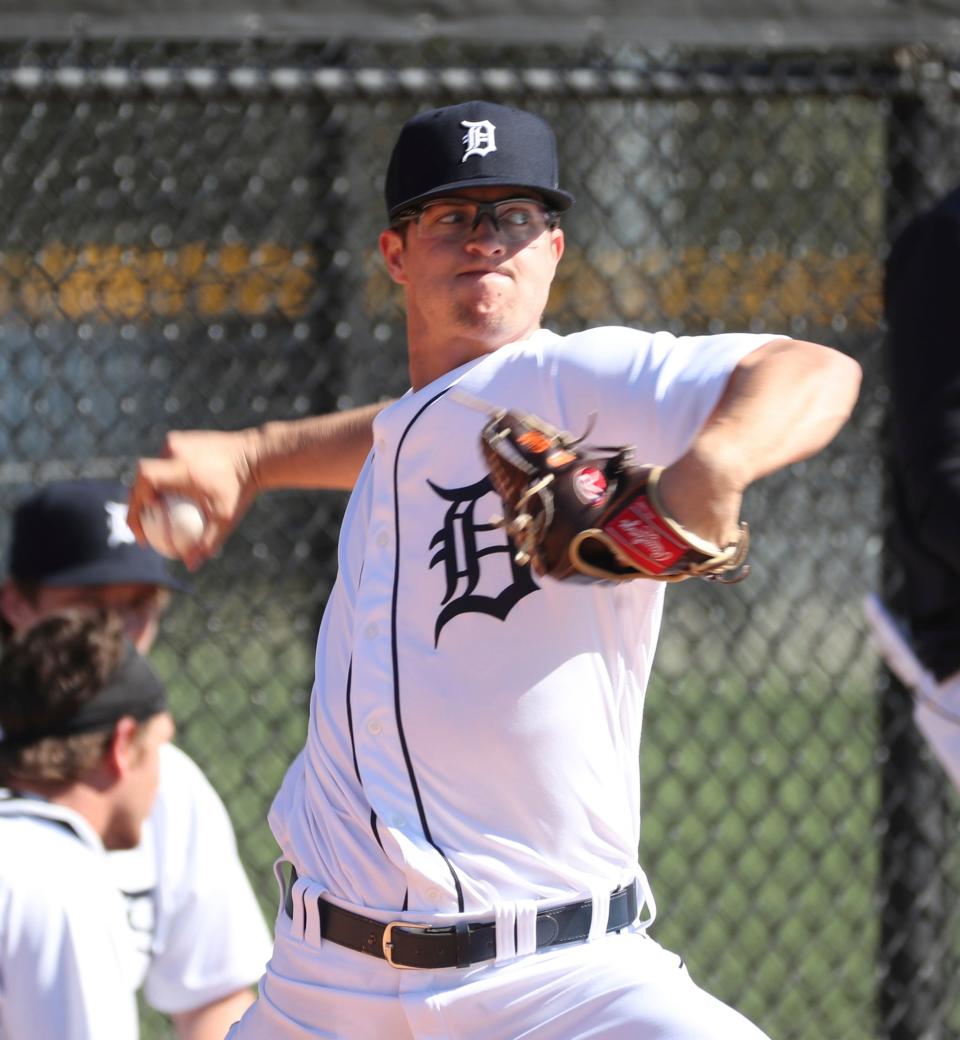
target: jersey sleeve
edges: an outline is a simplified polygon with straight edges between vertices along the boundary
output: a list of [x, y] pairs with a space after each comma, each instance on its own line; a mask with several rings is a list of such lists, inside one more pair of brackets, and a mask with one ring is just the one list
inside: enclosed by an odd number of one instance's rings
[[126, 925], [122, 901], [98, 865], [95, 871], [76, 869], [40, 888], [24, 875], [8, 886], [7, 879], [0, 880], [0, 1037], [55, 1038], [59, 1040], [137, 1040], [138, 1018], [133, 986], [124, 982], [127, 969], [125, 953]]
[[578, 434], [592, 421], [596, 423], [588, 438], [594, 444], [636, 444], [638, 461], [667, 465], [682, 454], [702, 427], [719, 400], [736, 365], [743, 357], [780, 335], [772, 334], [724, 334], [696, 337], [678, 337], [666, 332], [648, 333], [621, 327], [601, 327], [565, 338], [556, 353], [551, 374], [565, 427]]
[[168, 1014], [193, 1010], [255, 983], [263, 972], [271, 946], [266, 924], [238, 854], [234, 832], [223, 803], [199, 768], [176, 747], [167, 747], [161, 764], [161, 791], [153, 817], [158, 861], [157, 941], [145, 982], [145, 996], [151, 1007]]

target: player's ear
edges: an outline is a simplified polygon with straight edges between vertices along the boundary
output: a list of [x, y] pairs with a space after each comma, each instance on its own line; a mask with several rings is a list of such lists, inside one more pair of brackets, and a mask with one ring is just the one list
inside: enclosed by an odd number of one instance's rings
[[21, 631], [31, 626], [36, 620], [36, 611], [24, 594], [15, 583], [8, 579], [0, 587], [0, 613], [14, 631]]
[[119, 779], [126, 775], [137, 762], [142, 752], [139, 741], [140, 724], [130, 716], [124, 716], [116, 722], [109, 742], [105, 763], [109, 774], [115, 779]]
[[405, 271], [405, 237], [403, 231], [392, 228], [388, 228], [381, 233], [379, 240], [379, 247], [386, 264], [388, 272], [393, 281], [399, 284], [405, 284], [406, 280]]
[[555, 264], [559, 263], [565, 249], [565, 238], [563, 230], [558, 227], [550, 230], [550, 244], [554, 259]]

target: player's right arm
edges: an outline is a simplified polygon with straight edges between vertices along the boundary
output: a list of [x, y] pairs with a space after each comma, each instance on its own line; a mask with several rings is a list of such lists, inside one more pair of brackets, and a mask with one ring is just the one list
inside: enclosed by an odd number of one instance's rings
[[171, 431], [166, 437], [160, 458], [140, 459], [130, 497], [128, 523], [137, 538], [144, 543], [140, 511], [166, 493], [180, 494], [197, 500], [208, 519], [202, 540], [183, 563], [194, 570], [218, 550], [260, 491], [279, 489], [351, 489], [372, 445], [372, 421], [387, 403], [379, 403], [341, 412], [285, 422], [275, 422], [237, 431]]

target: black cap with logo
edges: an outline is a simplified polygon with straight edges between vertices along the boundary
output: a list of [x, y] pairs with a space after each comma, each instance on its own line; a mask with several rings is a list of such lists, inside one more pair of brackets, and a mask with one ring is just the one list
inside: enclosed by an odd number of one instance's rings
[[126, 522], [128, 491], [119, 481], [78, 480], [50, 483], [24, 500], [14, 510], [7, 571], [12, 579], [41, 586], [59, 587], [121, 584], [149, 584], [181, 590], [184, 586], [170, 575], [163, 558], [152, 549], [138, 545]]
[[534, 114], [486, 101], [469, 102], [423, 112], [409, 119], [402, 128], [391, 156], [386, 177], [385, 198], [389, 219], [393, 220], [404, 210], [434, 197], [454, 193], [459, 189], [488, 186], [509, 187], [533, 191], [559, 212], [573, 205], [574, 196], [558, 187], [558, 166], [555, 138], [549, 124]]

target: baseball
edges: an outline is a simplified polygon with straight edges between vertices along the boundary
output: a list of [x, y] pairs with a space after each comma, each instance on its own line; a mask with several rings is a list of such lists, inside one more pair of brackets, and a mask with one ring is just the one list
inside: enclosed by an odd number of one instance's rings
[[145, 537], [151, 546], [163, 556], [173, 559], [181, 559], [202, 537], [206, 523], [203, 513], [195, 501], [186, 497], [175, 495], [165, 495], [158, 503], [149, 505], [142, 510], [140, 519]]

